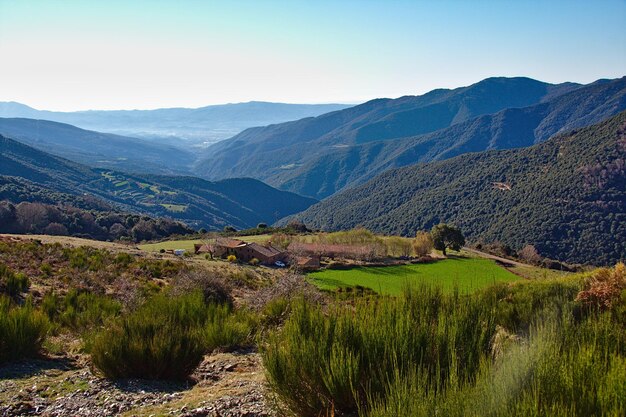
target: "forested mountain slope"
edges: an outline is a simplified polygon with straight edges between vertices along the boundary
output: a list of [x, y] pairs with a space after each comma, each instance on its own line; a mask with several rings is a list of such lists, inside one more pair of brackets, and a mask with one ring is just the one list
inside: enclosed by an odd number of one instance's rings
[[564, 261], [597, 264], [609, 264], [626, 258], [626, 111], [595, 125], [555, 137], [543, 143], [522, 149], [469, 153], [448, 160], [390, 170], [356, 188], [339, 193], [295, 216], [309, 226], [329, 230], [345, 229], [361, 225], [378, 232], [411, 235], [417, 230], [430, 228], [440, 222], [456, 223], [472, 241], [501, 242], [518, 249], [527, 244], [533, 244], [542, 255]]
[[[626, 109], [626, 78], [615, 80], [602, 80], [583, 87], [569, 84], [554, 86], [523, 78], [485, 80], [472, 86], [455, 90], [436, 90], [423, 96], [388, 100], [377, 100], [339, 112], [293, 123], [248, 130], [233, 138], [211, 147], [206, 152], [214, 152], [198, 164], [198, 173], [217, 178], [236, 172], [266, 181], [279, 188], [318, 198], [326, 197], [344, 188], [358, 184], [390, 168], [452, 157], [465, 152], [528, 146], [546, 139], [554, 133], [594, 123]], [[418, 107], [410, 111], [402, 109], [407, 106], [405, 100]], [[342, 119], [338, 129], [328, 122]], [[447, 116], [441, 120], [438, 115], [443, 108]], [[382, 112], [385, 123], [378, 121]]]
[[[256, 226], [260, 222], [272, 222], [279, 218], [304, 210], [316, 201], [291, 193], [277, 190], [251, 179], [233, 179], [214, 183], [195, 178], [133, 175], [116, 171], [92, 168], [51, 155], [6, 137], [0, 135], [0, 175], [22, 178], [53, 193], [71, 194], [76, 196], [93, 195], [124, 210], [174, 218], [185, 222], [194, 227], [220, 229], [227, 225], [243, 228]], [[19, 184], [8, 184], [8, 178], [0, 178], [0, 185], [5, 187], [4, 193], [19, 196], [14, 201], [41, 201], [10, 188], [20, 185], [24, 190], [33, 189]], [[36, 194], [45, 194], [39, 189]]]
[[198, 171], [210, 178], [222, 178], [230, 176], [237, 172], [258, 178], [270, 178], [282, 170], [289, 170], [302, 166], [305, 162], [320, 156], [334, 153], [348, 146], [359, 145], [375, 141], [391, 141], [398, 138], [428, 133], [471, 119], [480, 115], [493, 113], [506, 108], [527, 106], [548, 100], [554, 97], [576, 89], [580, 85], [569, 83], [553, 85], [522, 77], [516, 78], [489, 78], [473, 85], [452, 90], [438, 89], [421, 96], [407, 96], [396, 99], [377, 99], [351, 108], [297, 121], [249, 129], [230, 139], [214, 145], [206, 150], [206, 158], [196, 164]]

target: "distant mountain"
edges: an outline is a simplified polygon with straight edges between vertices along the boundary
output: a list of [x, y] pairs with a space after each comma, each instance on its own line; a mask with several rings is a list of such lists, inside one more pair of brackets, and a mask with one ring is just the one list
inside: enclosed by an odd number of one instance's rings
[[[92, 195], [124, 210], [177, 219], [197, 228], [220, 229], [228, 225], [238, 228], [254, 227], [261, 222], [271, 223], [282, 217], [304, 210], [317, 201], [291, 193], [277, 190], [256, 180], [242, 178], [213, 182], [190, 177], [174, 177], [127, 174], [111, 170], [91, 168], [41, 151], [12, 139], [0, 135], [0, 175], [22, 178], [50, 192], [75, 195], [84, 200], [85, 196]], [[34, 201], [27, 195], [14, 199], [17, 201]], [[0, 178], [0, 186], [7, 182], [7, 178]], [[47, 202], [42, 196], [38, 201]], [[34, 189], [32, 185], [23, 189]], [[44, 193], [39, 189], [36, 194]]]
[[147, 140], [85, 130], [67, 124], [41, 120], [22, 118], [0, 118], [0, 134], [17, 139], [22, 142], [55, 155], [59, 156], [92, 166], [143, 173], [178, 174], [189, 174], [190, 164], [194, 157], [191, 151], [186, 151], [176, 147], [154, 143]]
[[250, 127], [284, 122], [314, 116], [350, 107], [350, 105], [338, 104], [289, 104], [252, 101], [252, 102], [208, 106], [199, 108], [170, 108], [151, 110], [128, 110], [61, 112], [38, 110], [16, 102], [0, 102], [0, 117], [41, 119], [71, 124], [85, 129], [136, 137], [149, 138], [154, 141], [179, 146], [190, 146], [206, 143], [211, 143], [228, 138]]
[[[398, 139], [432, 132], [488, 114], [509, 108], [518, 108], [549, 101], [558, 96], [577, 89], [580, 85], [569, 83], [553, 85], [526, 78], [489, 78], [473, 85], [452, 90], [435, 90], [421, 96], [408, 96], [397, 99], [378, 99], [347, 109], [312, 118], [270, 126], [249, 129], [230, 139], [213, 145], [205, 151], [206, 157], [196, 163], [197, 171], [208, 178], [217, 179], [231, 176], [235, 173], [268, 181], [272, 185], [283, 187], [320, 197], [328, 196], [345, 185], [340, 178], [338, 184], [325, 183], [309, 186], [298, 177], [310, 172], [312, 177], [324, 182], [325, 176], [334, 177], [347, 175], [355, 165], [355, 161], [373, 158], [385, 147], [394, 147]], [[323, 165], [325, 158], [334, 159], [338, 154], [346, 155], [346, 160], [339, 163], [338, 170], [328, 170]], [[309, 165], [320, 159], [322, 165], [317, 169]]]
[[532, 243], [542, 255], [564, 261], [597, 264], [609, 264], [626, 259], [626, 111], [595, 125], [555, 137], [543, 143], [522, 149], [470, 153], [443, 161], [390, 170], [362, 185], [331, 197], [295, 217], [310, 226], [327, 230], [345, 229], [361, 225], [381, 233], [413, 235], [416, 230], [427, 229], [440, 222], [456, 223], [472, 240], [499, 241], [518, 249]]

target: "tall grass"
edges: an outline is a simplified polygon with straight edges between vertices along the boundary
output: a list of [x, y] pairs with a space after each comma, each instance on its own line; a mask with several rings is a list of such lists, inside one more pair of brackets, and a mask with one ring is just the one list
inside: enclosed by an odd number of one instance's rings
[[9, 298], [5, 296], [0, 296], [0, 363], [22, 358], [35, 356], [40, 350], [42, 344], [49, 329], [49, 323], [45, 315], [33, 309], [32, 305], [29, 303], [23, 306], [12, 306]]
[[355, 307], [337, 307], [327, 313], [304, 302], [296, 303], [290, 317], [282, 329], [271, 335], [263, 351], [264, 362], [271, 386], [293, 413], [300, 416], [316, 416], [333, 412], [338, 415], [350, 414], [365, 408], [368, 402], [378, 401], [386, 396], [389, 381], [418, 372], [424, 385], [435, 391], [443, 390], [449, 380], [472, 380], [479, 368], [481, 358], [489, 351], [491, 339], [495, 331], [495, 301], [489, 297], [479, 298], [460, 297], [457, 293], [445, 296], [438, 288], [420, 287], [414, 290], [407, 290], [402, 298], [357, 302]]
[[615, 326], [607, 314], [587, 318], [581, 325], [571, 320], [559, 320], [554, 313], [547, 321], [531, 326], [529, 339], [524, 343], [515, 344], [505, 354], [494, 361], [483, 359], [475, 382], [464, 381], [460, 384], [450, 384], [446, 390], [438, 393], [425, 387], [417, 374], [395, 379], [389, 384], [386, 398], [371, 402], [367, 417], [383, 417], [403, 415], [416, 417], [437, 415], [454, 416], [546, 416], [622, 416], [626, 411], [626, 361], [624, 357], [624, 329]]
[[496, 286], [469, 296], [445, 295], [436, 289], [424, 287], [406, 291], [399, 299], [386, 298], [357, 302], [354, 306], [334, 307], [327, 311], [304, 302], [296, 303], [283, 328], [274, 332], [263, 350], [264, 363], [271, 386], [291, 413], [298, 416], [339, 415], [359, 415], [371, 417], [405, 416], [620, 416], [626, 413], [626, 333], [620, 308], [626, 301], [626, 294], [612, 304], [613, 311], [583, 309], [575, 299], [581, 283], [578, 279]]
[[43, 299], [41, 304], [41, 308], [47, 315], [52, 322], [64, 328], [70, 329], [79, 333], [88, 332], [101, 325], [108, 319], [119, 315], [122, 309], [121, 303], [109, 297], [92, 293], [82, 292], [72, 289], [64, 297], [60, 297], [52, 293], [46, 294]]

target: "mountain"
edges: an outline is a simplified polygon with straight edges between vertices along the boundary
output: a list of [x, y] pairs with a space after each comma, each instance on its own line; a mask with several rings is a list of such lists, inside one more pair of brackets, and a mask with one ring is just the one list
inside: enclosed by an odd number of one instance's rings
[[[524, 107], [547, 101], [581, 87], [576, 84], [569, 83], [553, 85], [526, 78], [489, 78], [473, 85], [452, 90], [438, 89], [421, 96], [408, 96], [395, 99], [378, 99], [347, 109], [311, 118], [275, 125], [248, 129], [232, 138], [213, 145], [205, 151], [206, 157], [197, 162], [196, 169], [201, 175], [214, 179], [228, 177], [236, 173], [268, 181], [272, 185], [289, 188], [320, 197], [328, 196], [346, 184], [326, 184], [317, 189], [299, 185], [295, 179], [308, 169], [314, 160], [334, 159], [337, 154], [346, 155], [346, 160], [339, 164], [353, 164], [354, 160], [375, 157], [380, 148], [394, 147], [398, 139], [432, 132], [470, 120], [480, 115], [489, 114], [508, 108]], [[313, 176], [323, 175], [324, 167], [314, 171]], [[351, 170], [341, 168], [340, 176]]]
[[284, 122], [318, 115], [350, 107], [350, 105], [338, 104], [290, 104], [252, 101], [252, 102], [208, 106], [199, 108], [170, 108], [151, 110], [127, 110], [60, 112], [37, 110], [17, 102], [0, 102], [0, 117], [42, 119], [70, 124], [86, 129], [128, 136], [148, 138], [155, 142], [159, 142], [177, 146], [191, 146], [206, 143], [211, 143], [228, 138], [250, 127]]
[[387, 141], [381, 141], [337, 149], [290, 170], [283, 170], [269, 178], [258, 177], [283, 189], [323, 198], [341, 189], [363, 183], [385, 170], [423, 162], [446, 159], [463, 153], [494, 149], [509, 149], [529, 146], [544, 141], [554, 134], [596, 123], [626, 109], [626, 77], [610, 82], [599, 82], [556, 97], [546, 102], [523, 108], [509, 108], [493, 114], [485, 115], [427, 134]]
[[0, 134], [17, 139], [22, 142], [55, 155], [59, 156], [92, 166], [121, 170], [146, 173], [175, 174], [189, 174], [189, 166], [194, 157], [192, 153], [176, 147], [155, 143], [142, 139], [121, 136], [86, 130], [67, 124], [41, 120], [22, 118], [0, 118]]
[[[126, 211], [144, 213], [158, 217], [168, 217], [183, 221], [196, 228], [220, 229], [228, 225], [238, 228], [254, 227], [261, 222], [272, 223], [277, 219], [304, 210], [316, 201], [288, 192], [276, 190], [256, 180], [243, 178], [212, 182], [190, 177], [172, 177], [128, 174], [111, 170], [92, 168], [41, 151], [0, 134], [0, 175], [22, 178], [52, 193], [70, 194], [82, 197], [92, 195]], [[29, 196], [24, 194], [15, 200], [27, 201]], [[0, 187], [7, 182], [7, 178], [0, 178]]]
[[456, 223], [472, 241], [491, 242], [498, 241], [519, 249], [528, 243], [534, 245], [542, 255], [564, 261], [607, 265], [626, 258], [626, 111], [595, 125], [557, 136], [529, 148], [469, 153], [447, 160], [390, 170], [355, 188], [344, 191], [321, 202], [295, 217], [309, 226], [330, 230], [346, 229], [360, 225], [381, 233], [413, 235], [416, 230], [429, 229], [440, 222]]

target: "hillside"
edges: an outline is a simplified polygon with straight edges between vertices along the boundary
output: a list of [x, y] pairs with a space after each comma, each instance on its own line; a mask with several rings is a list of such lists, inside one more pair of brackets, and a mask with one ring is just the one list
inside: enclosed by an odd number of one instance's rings
[[15, 102], [0, 102], [0, 117], [42, 119], [71, 124], [86, 129], [123, 135], [141, 137], [177, 146], [187, 146], [213, 142], [228, 138], [249, 127], [265, 125], [320, 115], [329, 112], [344, 109], [351, 106], [340, 104], [295, 104], [260, 102], [253, 102], [206, 106], [199, 108], [169, 108], [150, 110], [126, 110], [59, 112], [40, 110]]
[[518, 249], [532, 243], [542, 255], [564, 261], [597, 264], [609, 264], [626, 257], [626, 120], [626, 111], [598, 124], [555, 137], [543, 143], [522, 149], [471, 153], [443, 161], [391, 170], [354, 189], [344, 191], [312, 207], [295, 217], [310, 226], [327, 230], [345, 229], [361, 225], [378, 232], [411, 235], [417, 230], [430, 228], [440, 222], [456, 223], [472, 241], [501, 242]]
[[[626, 78], [610, 81], [601, 81], [572, 90], [572, 85], [552, 86], [526, 79], [489, 79], [464, 89], [449, 91], [442, 99], [440, 90], [413, 99], [417, 101], [434, 100], [431, 96], [435, 96], [445, 104], [446, 109], [461, 109], [442, 124], [436, 126], [430, 123], [438, 117], [432, 106], [421, 107], [411, 113], [413, 124], [387, 123], [385, 132], [377, 130], [379, 140], [373, 140], [373, 136], [366, 141], [354, 140], [336, 131], [311, 138], [301, 137], [297, 123], [265, 128], [256, 135], [252, 129], [211, 148], [216, 153], [204, 160], [208, 168], [198, 165], [198, 172], [219, 178], [221, 170], [228, 172], [242, 171], [245, 175], [260, 179], [279, 188], [319, 198], [327, 197], [344, 188], [359, 184], [390, 168], [448, 158], [465, 152], [528, 146], [546, 139], [554, 133], [598, 122], [626, 108]], [[368, 115], [354, 124], [350, 134], [357, 138], [362, 137], [372, 116]], [[531, 86], [546, 88], [529, 97], [525, 89]], [[306, 144], [290, 144], [290, 138], [301, 138]], [[395, 113], [384, 120], [404, 120]], [[500, 100], [490, 106], [481, 103], [492, 103], [492, 96], [498, 96]], [[323, 116], [309, 122], [316, 126], [320, 125]], [[413, 126], [413, 136], [405, 137], [409, 132], [407, 125]], [[381, 103], [371, 102], [366, 104], [378, 107]], [[460, 111], [468, 106], [474, 112]], [[396, 131], [396, 137], [390, 138], [391, 133]], [[517, 99], [520, 94], [527, 100]]]
[[[181, 220], [196, 228], [220, 229], [227, 225], [239, 228], [255, 227], [259, 222], [272, 222], [279, 218], [301, 211], [313, 204], [314, 200], [274, 189], [252, 179], [235, 179], [213, 183], [203, 180], [185, 177], [156, 177], [126, 174], [116, 171], [92, 168], [51, 155], [0, 135], [0, 175], [23, 178], [48, 191], [81, 196], [86, 194], [94, 196], [127, 211], [146, 213], [158, 217], [163, 216]], [[15, 202], [26, 201], [46, 202], [35, 198], [28, 192], [14, 192]], [[34, 195], [46, 195], [45, 191], [37, 189]], [[25, 191], [34, 187], [31, 183], [30, 187], [20, 185]], [[0, 178], [0, 186], [8, 180]]]
[[[211, 146], [206, 152], [206, 158], [199, 161], [196, 165], [198, 172], [212, 179], [231, 176], [235, 172], [241, 172], [245, 175], [267, 180], [274, 185], [281, 186], [287, 181], [282, 177], [305, 167], [307, 163], [321, 157], [345, 152], [348, 147], [382, 141], [393, 143], [399, 138], [432, 132], [486, 114], [493, 113], [506, 108], [527, 106], [544, 101], [580, 87], [570, 83], [553, 85], [526, 78], [490, 78], [470, 86], [452, 90], [438, 89], [421, 96], [407, 96], [396, 99], [376, 99], [358, 106], [312, 118], [276, 125], [249, 129], [230, 139]], [[310, 192], [307, 194], [323, 196], [332, 194], [333, 190], [325, 192]]]
[[171, 146], [151, 142], [147, 140], [104, 133], [81, 129], [71, 125], [43, 120], [20, 118], [0, 118], [0, 134], [17, 139], [22, 142], [55, 155], [92, 166], [120, 170], [145, 173], [174, 174], [188, 174], [190, 164], [194, 157], [190, 151]]

